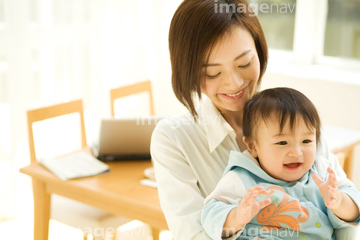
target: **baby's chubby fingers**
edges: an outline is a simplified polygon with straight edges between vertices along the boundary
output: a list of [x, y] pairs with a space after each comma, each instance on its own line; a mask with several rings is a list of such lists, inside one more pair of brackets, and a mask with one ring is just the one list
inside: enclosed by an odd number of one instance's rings
[[323, 197], [325, 205], [329, 208], [332, 209], [336, 209], [342, 201], [341, 194], [339, 194], [338, 184], [336, 176], [335, 171], [329, 167], [327, 170], [329, 174], [328, 178], [326, 182], [321, 179], [318, 175], [319, 174], [314, 173], [312, 177], [314, 181], [319, 188], [322, 197]]
[[336, 199], [338, 195], [338, 191], [339, 191], [337, 187], [333, 187], [330, 185], [328, 185], [326, 190], [327, 190], [330, 202], [329, 203], [331, 206], [334, 202], [332, 201]]
[[320, 187], [324, 182], [322, 179], [321, 180], [317, 173], [314, 173], [312, 176], [313, 179], [316, 185], [320, 188]]
[[341, 194], [339, 194], [338, 195], [337, 190], [331, 189], [333, 192], [333, 190], [336, 191], [336, 194], [331, 193], [331, 194], [328, 199], [329, 200], [325, 201], [325, 204], [328, 208], [333, 209], [337, 208], [340, 205], [341, 201], [342, 197], [341, 199]]
[[250, 199], [254, 199], [260, 195], [261, 194], [268, 194], [268, 191], [266, 190], [261, 186], [256, 186], [252, 187], [248, 189], [246, 194], [245, 194], [244, 198]]
[[335, 172], [334, 171], [332, 168], [328, 167], [327, 172], [328, 170], [329, 175], [328, 182], [329, 186], [331, 186], [333, 188], [337, 188], [338, 186], [338, 184]]
[[268, 198], [261, 200], [257, 202], [259, 204], [259, 208], [261, 209], [271, 204], [272, 202], [273, 201], [269, 198]]
[[248, 189], [246, 193], [238, 206], [236, 210], [236, 218], [239, 224], [246, 224], [251, 221], [252, 218], [263, 208], [272, 203], [270, 198], [263, 199], [259, 201], [256, 201], [256, 199], [260, 194], [269, 195], [269, 191], [268, 193], [263, 187], [259, 186], [255, 186]]
[[337, 188], [334, 188], [330, 186], [328, 186], [327, 190], [330, 197], [332, 198], [336, 198], [337, 194]]
[[[243, 204], [243, 206], [247, 206], [248, 207], [253, 205], [255, 201], [256, 198], [261, 194], [268, 194], [268, 190], [267, 192], [262, 186], [255, 186], [248, 189], [247, 192], [244, 197], [242, 202]], [[270, 201], [271, 203], [271, 200]]]

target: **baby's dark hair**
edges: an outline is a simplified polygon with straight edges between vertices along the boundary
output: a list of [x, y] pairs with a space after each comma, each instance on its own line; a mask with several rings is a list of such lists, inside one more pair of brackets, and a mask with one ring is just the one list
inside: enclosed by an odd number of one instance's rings
[[282, 131], [287, 120], [290, 119], [290, 129], [293, 129], [297, 117], [302, 117], [308, 128], [313, 127], [316, 131], [316, 141], [318, 145], [320, 137], [320, 130], [321, 124], [319, 115], [313, 103], [303, 94], [295, 89], [287, 88], [274, 88], [270, 89], [267, 89], [260, 92], [255, 95], [245, 104], [243, 116], [243, 135], [247, 140], [254, 139], [257, 125], [260, 120], [266, 121], [272, 119], [278, 119], [280, 124], [280, 132]]

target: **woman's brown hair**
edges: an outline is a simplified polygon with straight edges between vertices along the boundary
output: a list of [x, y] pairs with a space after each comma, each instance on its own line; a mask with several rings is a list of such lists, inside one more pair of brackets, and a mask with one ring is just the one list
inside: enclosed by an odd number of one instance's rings
[[266, 69], [268, 55], [268, 51], [265, 37], [260, 24], [254, 12], [252, 12], [246, 0], [184, 0], [180, 5], [176, 11], [171, 22], [169, 33], [169, 47], [172, 70], [172, 85], [174, 93], [180, 102], [186, 106], [195, 119], [197, 115], [194, 104], [194, 98], [196, 94], [201, 100], [201, 91], [202, 67], [208, 62], [209, 56], [213, 47], [225, 34], [230, 32], [231, 28], [235, 26], [241, 27], [249, 32], [253, 37], [260, 63], [260, 74], [257, 85], [258, 88], [261, 83], [261, 79]]

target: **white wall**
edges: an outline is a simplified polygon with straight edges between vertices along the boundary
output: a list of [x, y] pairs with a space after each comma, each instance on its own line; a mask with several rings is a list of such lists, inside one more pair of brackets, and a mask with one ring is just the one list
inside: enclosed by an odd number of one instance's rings
[[323, 124], [334, 125], [340, 127], [348, 128], [360, 131], [360, 77], [358, 84], [344, 83], [313, 77], [301, 77], [293, 76], [282, 73], [268, 71], [263, 78], [262, 89], [281, 86], [294, 88], [304, 93], [316, 106], [321, 118]]
[[165, 116], [183, 114], [187, 112], [187, 109], [178, 101], [173, 92], [171, 84], [171, 70], [170, 57], [168, 47], [168, 33], [171, 20], [174, 13], [181, 1], [181, 0], [172, 1], [164, 0], [153, 1], [154, 7], [154, 42], [156, 51], [156, 77], [153, 81], [154, 101], [156, 115]]

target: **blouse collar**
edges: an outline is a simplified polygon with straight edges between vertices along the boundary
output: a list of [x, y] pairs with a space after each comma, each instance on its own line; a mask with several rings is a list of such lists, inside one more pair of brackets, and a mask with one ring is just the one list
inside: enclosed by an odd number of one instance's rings
[[213, 103], [207, 96], [203, 95], [202, 98], [202, 104], [201, 108], [199, 112], [199, 119], [198, 117], [199, 124], [203, 125], [204, 127], [208, 142], [209, 152], [211, 153], [220, 145], [227, 135], [229, 135], [235, 139], [236, 135], [235, 132], [229, 124], [223, 117], [219, 111]]

